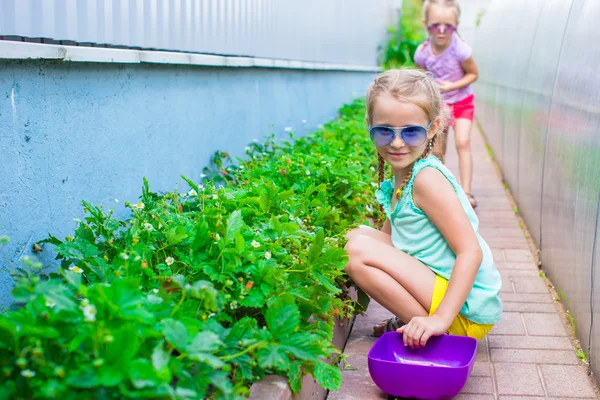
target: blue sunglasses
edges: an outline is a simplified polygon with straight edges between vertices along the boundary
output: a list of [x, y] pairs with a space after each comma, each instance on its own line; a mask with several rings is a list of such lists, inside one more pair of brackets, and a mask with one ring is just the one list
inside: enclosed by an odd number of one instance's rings
[[417, 126], [408, 126], [401, 129], [396, 129], [385, 126], [375, 126], [369, 129], [370, 136], [376, 147], [384, 147], [390, 144], [395, 138], [397, 133], [409, 147], [417, 147], [422, 145], [426, 140], [428, 131], [432, 123], [431, 121], [427, 127]]

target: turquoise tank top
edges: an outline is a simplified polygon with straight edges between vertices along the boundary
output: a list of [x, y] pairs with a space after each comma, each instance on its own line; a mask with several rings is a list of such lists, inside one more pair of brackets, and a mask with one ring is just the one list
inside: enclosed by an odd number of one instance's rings
[[502, 283], [501, 277], [494, 264], [491, 250], [479, 233], [479, 221], [465, 193], [449, 170], [435, 157], [435, 156], [431, 156], [414, 163], [412, 176], [393, 210], [391, 208], [394, 189], [394, 183], [389, 180], [382, 182], [376, 193], [376, 198], [382, 205], [387, 216], [391, 223], [391, 238], [394, 246], [400, 250], [422, 262], [438, 275], [449, 280], [456, 260], [456, 256], [441, 233], [422, 210], [417, 207], [413, 200], [412, 191], [415, 178], [424, 168], [430, 167], [439, 170], [453, 186], [475, 232], [483, 254], [482, 261], [475, 279], [474, 286], [460, 312], [466, 319], [479, 324], [494, 324], [500, 320], [502, 312], [502, 303], [499, 296]]

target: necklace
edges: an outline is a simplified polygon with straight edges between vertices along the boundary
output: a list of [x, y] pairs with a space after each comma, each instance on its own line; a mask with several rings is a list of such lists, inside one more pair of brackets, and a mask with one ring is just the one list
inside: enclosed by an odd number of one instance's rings
[[402, 192], [402, 188], [398, 188], [395, 192], [396, 198], [398, 199], [402, 196], [403, 190]]

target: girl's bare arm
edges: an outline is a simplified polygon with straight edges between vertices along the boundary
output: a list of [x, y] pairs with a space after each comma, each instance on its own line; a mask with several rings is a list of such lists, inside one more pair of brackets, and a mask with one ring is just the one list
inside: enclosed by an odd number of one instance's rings
[[449, 87], [448, 91], [463, 88], [475, 82], [478, 78], [478, 68], [472, 56], [460, 64], [465, 72], [464, 77], [457, 81], [449, 83], [450, 89]]
[[472, 289], [482, 258], [482, 252], [477, 237], [454, 189], [450, 183], [440, 171], [432, 168], [425, 168], [415, 179], [413, 195], [415, 203], [421, 208], [440, 231], [455, 254], [456, 258], [446, 294], [434, 315], [441, 317], [449, 326], [460, 311]]

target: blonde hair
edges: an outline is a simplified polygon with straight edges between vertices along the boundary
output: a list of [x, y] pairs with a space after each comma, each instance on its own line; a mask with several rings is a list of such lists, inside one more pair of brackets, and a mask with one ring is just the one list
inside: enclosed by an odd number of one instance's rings
[[[438, 136], [443, 136], [438, 134], [444, 131], [447, 119], [442, 109], [442, 102], [439, 86], [431, 73], [421, 70], [405, 68], [401, 69], [392, 69], [378, 75], [375, 80], [368, 88], [366, 101], [368, 122], [372, 123], [377, 100], [384, 95], [389, 95], [399, 101], [415, 104], [423, 110], [430, 121], [439, 121], [434, 136], [428, 142], [425, 150], [419, 159], [423, 159], [432, 154], [442, 159], [443, 155], [434, 153], [434, 148]], [[385, 170], [385, 161], [378, 153], [378, 182], [380, 183], [384, 180]], [[400, 188], [403, 189], [412, 176], [412, 169], [411, 167]]]
[[429, 12], [432, 5], [434, 5], [451, 8], [453, 9], [457, 19], [457, 23], [460, 21], [461, 9], [459, 2], [459, 0], [425, 0], [422, 8], [423, 14], [423, 19], [426, 23], [429, 19]]

